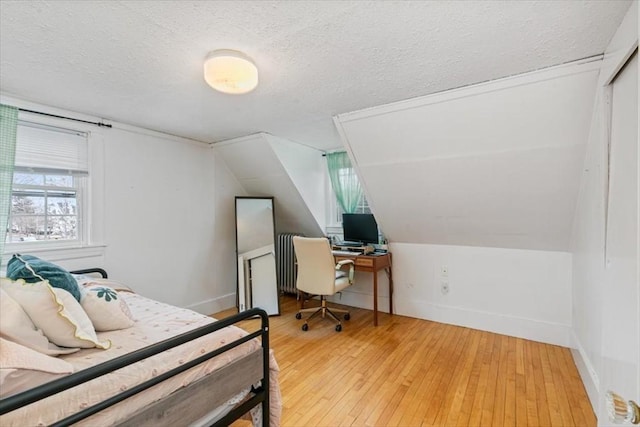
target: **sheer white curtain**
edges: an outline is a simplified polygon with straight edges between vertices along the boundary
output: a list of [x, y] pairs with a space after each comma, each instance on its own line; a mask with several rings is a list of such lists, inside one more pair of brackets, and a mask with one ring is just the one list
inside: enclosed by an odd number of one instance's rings
[[357, 209], [363, 194], [359, 180], [355, 171], [346, 152], [333, 152], [326, 154], [327, 164], [332, 187], [342, 210], [346, 213], [354, 213]]

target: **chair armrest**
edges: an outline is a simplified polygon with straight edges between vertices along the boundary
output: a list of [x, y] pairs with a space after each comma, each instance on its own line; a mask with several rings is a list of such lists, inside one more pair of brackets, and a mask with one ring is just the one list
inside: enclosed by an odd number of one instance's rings
[[336, 270], [337, 270], [341, 269], [344, 265], [349, 264], [354, 264], [354, 260], [350, 259], [340, 260], [336, 265]]
[[335, 269], [338, 270], [342, 269], [343, 266], [348, 265], [349, 265], [349, 273], [348, 280], [349, 278], [349, 283], [352, 284], [354, 280], [354, 272], [355, 274], [354, 264], [355, 264], [353, 259], [344, 259], [346, 260], [342, 260], [337, 263]]

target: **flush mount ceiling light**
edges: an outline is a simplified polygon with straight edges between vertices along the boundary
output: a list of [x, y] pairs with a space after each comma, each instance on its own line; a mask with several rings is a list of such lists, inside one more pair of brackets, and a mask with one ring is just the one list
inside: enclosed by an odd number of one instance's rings
[[243, 94], [252, 91], [258, 85], [258, 69], [252, 60], [247, 56], [239, 51], [229, 50], [216, 50], [208, 54], [205, 59], [204, 66], [204, 79], [214, 89], [224, 93], [233, 94]]

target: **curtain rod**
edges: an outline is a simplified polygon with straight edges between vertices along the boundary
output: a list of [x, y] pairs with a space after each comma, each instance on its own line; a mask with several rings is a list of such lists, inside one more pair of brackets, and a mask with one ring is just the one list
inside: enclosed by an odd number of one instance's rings
[[41, 112], [22, 108], [18, 108], [19, 111], [47, 116], [52, 117], [68, 120], [80, 122], [95, 125], [101, 127], [112, 128], [112, 125], [110, 124], [99, 122], [95, 122], [74, 118], [58, 115]]
[[322, 153], [322, 157], [326, 157], [327, 154], [330, 154], [340, 152], [347, 152], [344, 150], [336, 149], [338, 150], [333, 150], [328, 152], [324, 152]]

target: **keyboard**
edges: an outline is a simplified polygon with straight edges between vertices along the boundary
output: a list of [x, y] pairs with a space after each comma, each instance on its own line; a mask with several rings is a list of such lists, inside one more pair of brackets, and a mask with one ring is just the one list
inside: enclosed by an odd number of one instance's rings
[[343, 256], [357, 256], [362, 254], [362, 252], [358, 251], [337, 250], [336, 250], [332, 250], [332, 254], [334, 255]]
[[336, 245], [336, 246], [353, 247], [359, 247], [363, 246], [363, 243], [362, 242], [354, 241], [342, 241], [337, 244]]

